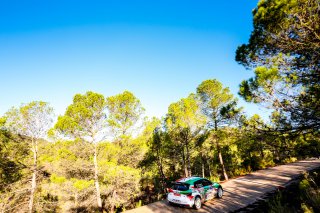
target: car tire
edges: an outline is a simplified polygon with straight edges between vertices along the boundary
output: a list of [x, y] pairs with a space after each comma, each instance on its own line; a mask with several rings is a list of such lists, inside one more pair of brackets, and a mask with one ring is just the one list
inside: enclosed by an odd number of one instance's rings
[[196, 196], [194, 202], [193, 208], [197, 210], [200, 209], [202, 204], [201, 203], [201, 198], [198, 196]]
[[169, 205], [174, 206], [175, 206], [175, 203], [169, 201]]
[[216, 195], [216, 198], [222, 198], [223, 194], [223, 191], [222, 187], [219, 187]]

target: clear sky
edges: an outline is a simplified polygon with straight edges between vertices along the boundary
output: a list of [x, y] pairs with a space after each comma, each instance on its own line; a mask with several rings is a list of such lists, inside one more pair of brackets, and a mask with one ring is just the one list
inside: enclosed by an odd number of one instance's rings
[[[55, 109], [56, 114], [62, 114], [76, 93], [83, 93], [90, 90], [109, 96], [128, 90], [134, 93], [141, 101], [146, 110], [147, 115], [161, 117], [165, 114], [170, 103], [175, 102], [193, 92], [204, 79], [217, 78], [236, 95], [241, 81], [252, 76], [252, 71], [246, 70], [234, 61], [236, 47], [247, 41], [252, 28], [252, 10], [258, 2], [254, 0], [235, 0], [223, 1], [203, 0], [195, 1], [163, 0], [159, 1], [141, 0], [105, 0], [101, 1], [61, 0], [49, 1], [37, 0], [0, 0], [0, 116], [11, 107], [35, 100], [48, 101]], [[264, 110], [240, 100], [249, 115], [258, 113], [264, 116]]]

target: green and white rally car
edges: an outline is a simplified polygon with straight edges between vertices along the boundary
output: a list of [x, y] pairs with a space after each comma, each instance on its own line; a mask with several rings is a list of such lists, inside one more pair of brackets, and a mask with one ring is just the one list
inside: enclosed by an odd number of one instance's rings
[[177, 204], [192, 207], [196, 209], [200, 209], [202, 204], [202, 203], [215, 197], [220, 198], [223, 196], [223, 190], [222, 186], [218, 183], [210, 181], [204, 178], [198, 177], [189, 177], [187, 178], [182, 178], [172, 183], [172, 186], [168, 189], [169, 191], [167, 198], [170, 204]]

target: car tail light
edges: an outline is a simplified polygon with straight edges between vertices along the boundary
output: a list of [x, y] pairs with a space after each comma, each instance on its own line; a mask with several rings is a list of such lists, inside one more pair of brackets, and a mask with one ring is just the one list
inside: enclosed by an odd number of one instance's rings
[[169, 193], [174, 191], [173, 190], [173, 189], [170, 188], [168, 189]]

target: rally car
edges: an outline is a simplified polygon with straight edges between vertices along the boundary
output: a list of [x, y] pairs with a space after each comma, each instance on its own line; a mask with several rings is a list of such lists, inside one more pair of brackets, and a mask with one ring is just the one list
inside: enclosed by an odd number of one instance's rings
[[218, 183], [210, 181], [204, 178], [198, 177], [190, 177], [186, 178], [183, 178], [173, 182], [171, 186], [168, 190], [167, 200], [171, 204], [175, 204], [192, 207], [196, 209], [200, 209], [202, 204], [202, 203], [215, 197], [220, 198], [223, 196], [223, 190], [222, 186]]

